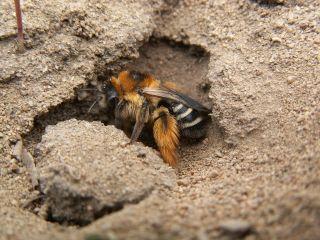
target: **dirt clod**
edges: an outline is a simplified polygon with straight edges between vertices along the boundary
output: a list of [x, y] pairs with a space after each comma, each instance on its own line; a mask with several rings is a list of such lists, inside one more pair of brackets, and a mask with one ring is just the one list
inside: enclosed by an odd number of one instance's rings
[[[162, 159], [157, 156], [152, 149], [144, 147], [140, 144], [129, 145], [124, 149], [119, 146], [121, 142], [129, 140], [124, 133], [112, 126], [106, 126], [98, 122], [89, 123], [85, 121], [79, 121], [72, 119], [47, 128], [41, 142], [38, 146], [39, 155], [38, 160], [38, 167], [40, 174], [42, 190], [45, 195], [45, 206], [48, 210], [48, 219], [62, 223], [84, 225], [106, 214], [121, 210], [127, 204], [136, 204], [148, 197], [155, 190], [171, 188], [175, 185], [175, 175], [172, 169], [163, 163]], [[141, 161], [140, 155], [143, 151], [145, 160]], [[149, 164], [145, 165], [146, 160]]]

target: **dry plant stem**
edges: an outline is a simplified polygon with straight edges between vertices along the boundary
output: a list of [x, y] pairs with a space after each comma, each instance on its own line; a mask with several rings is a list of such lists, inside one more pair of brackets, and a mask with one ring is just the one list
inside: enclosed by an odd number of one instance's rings
[[24, 41], [23, 32], [22, 17], [20, 4], [20, 0], [15, 0], [15, 7], [17, 23], [18, 31], [18, 38], [19, 50], [23, 50], [24, 48]]

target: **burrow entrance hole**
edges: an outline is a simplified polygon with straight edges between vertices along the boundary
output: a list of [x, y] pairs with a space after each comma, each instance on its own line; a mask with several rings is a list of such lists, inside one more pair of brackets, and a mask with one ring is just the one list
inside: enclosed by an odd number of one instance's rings
[[[168, 80], [174, 82], [188, 95], [197, 100], [206, 106], [210, 107], [210, 101], [208, 97], [208, 93], [210, 89], [210, 84], [206, 78], [208, 69], [209, 55], [204, 49], [198, 46], [190, 46], [164, 39], [157, 39], [151, 38], [150, 41], [143, 45], [139, 51], [140, 55], [138, 59], [134, 60], [127, 65], [124, 69], [135, 70], [143, 72], [149, 72], [161, 80]], [[94, 101], [88, 99], [82, 100], [75, 98], [66, 101], [52, 108], [45, 114], [37, 116], [34, 121], [34, 126], [32, 130], [23, 137], [24, 143], [30, 152], [34, 153], [35, 146], [40, 142], [45, 129], [49, 125], [54, 125], [59, 122], [74, 118], [79, 120], [94, 121], [101, 121], [105, 124], [110, 124], [109, 117], [107, 114], [99, 112], [99, 108], [94, 109], [88, 114], [88, 110]], [[58, 222], [60, 221], [50, 218], [49, 212], [47, 221]], [[197, 154], [196, 150], [191, 154]], [[88, 88], [87, 85], [82, 88]], [[184, 156], [182, 154], [182, 162]], [[115, 77], [118, 74], [114, 73]], [[111, 76], [104, 76], [106, 78]], [[69, 223], [72, 225], [75, 223]]]
[[[210, 85], [206, 78], [208, 67], [209, 55], [201, 46], [186, 45], [165, 39], [157, 39], [151, 38], [150, 41], [143, 45], [139, 51], [139, 58], [129, 63], [123, 69], [135, 70], [143, 72], [147, 72], [153, 74], [157, 79], [171, 81], [176, 83], [183, 92], [202, 103], [206, 106], [210, 107], [210, 100], [208, 96]], [[34, 126], [32, 130], [23, 136], [24, 142], [29, 151], [33, 152], [36, 144], [40, 142], [45, 129], [49, 125], [54, 125], [59, 122], [74, 118], [79, 120], [94, 121], [100, 121], [106, 124], [110, 124], [110, 116], [100, 110], [97, 104], [88, 114], [88, 110], [95, 99], [90, 98], [82, 100], [76, 99], [70, 99], [50, 109], [47, 113], [37, 116], [34, 121]], [[102, 79], [111, 76], [98, 76]], [[81, 88], [76, 91], [81, 93]], [[114, 77], [118, 74], [114, 72]], [[84, 86], [83, 89], [89, 88]]]

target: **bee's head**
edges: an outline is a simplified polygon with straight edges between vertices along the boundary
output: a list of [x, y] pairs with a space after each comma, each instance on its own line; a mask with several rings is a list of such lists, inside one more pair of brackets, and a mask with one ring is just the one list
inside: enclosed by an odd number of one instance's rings
[[106, 108], [106, 107], [110, 110], [114, 110], [116, 105], [118, 102], [118, 94], [113, 86], [110, 81], [107, 81], [102, 84], [99, 90], [100, 94], [101, 101], [100, 99], [99, 104], [102, 108]]

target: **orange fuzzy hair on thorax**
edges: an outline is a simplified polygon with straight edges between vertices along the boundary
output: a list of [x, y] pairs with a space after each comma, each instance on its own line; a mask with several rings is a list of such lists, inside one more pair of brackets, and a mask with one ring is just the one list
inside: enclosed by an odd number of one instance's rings
[[131, 72], [127, 71], [123, 71], [119, 73], [118, 78], [112, 77], [111, 80], [112, 85], [113, 85], [120, 96], [121, 96], [127, 93], [135, 91], [138, 87], [142, 89], [148, 87], [158, 87], [161, 83], [152, 76], [153, 75], [147, 74], [143, 74], [132, 71]]

